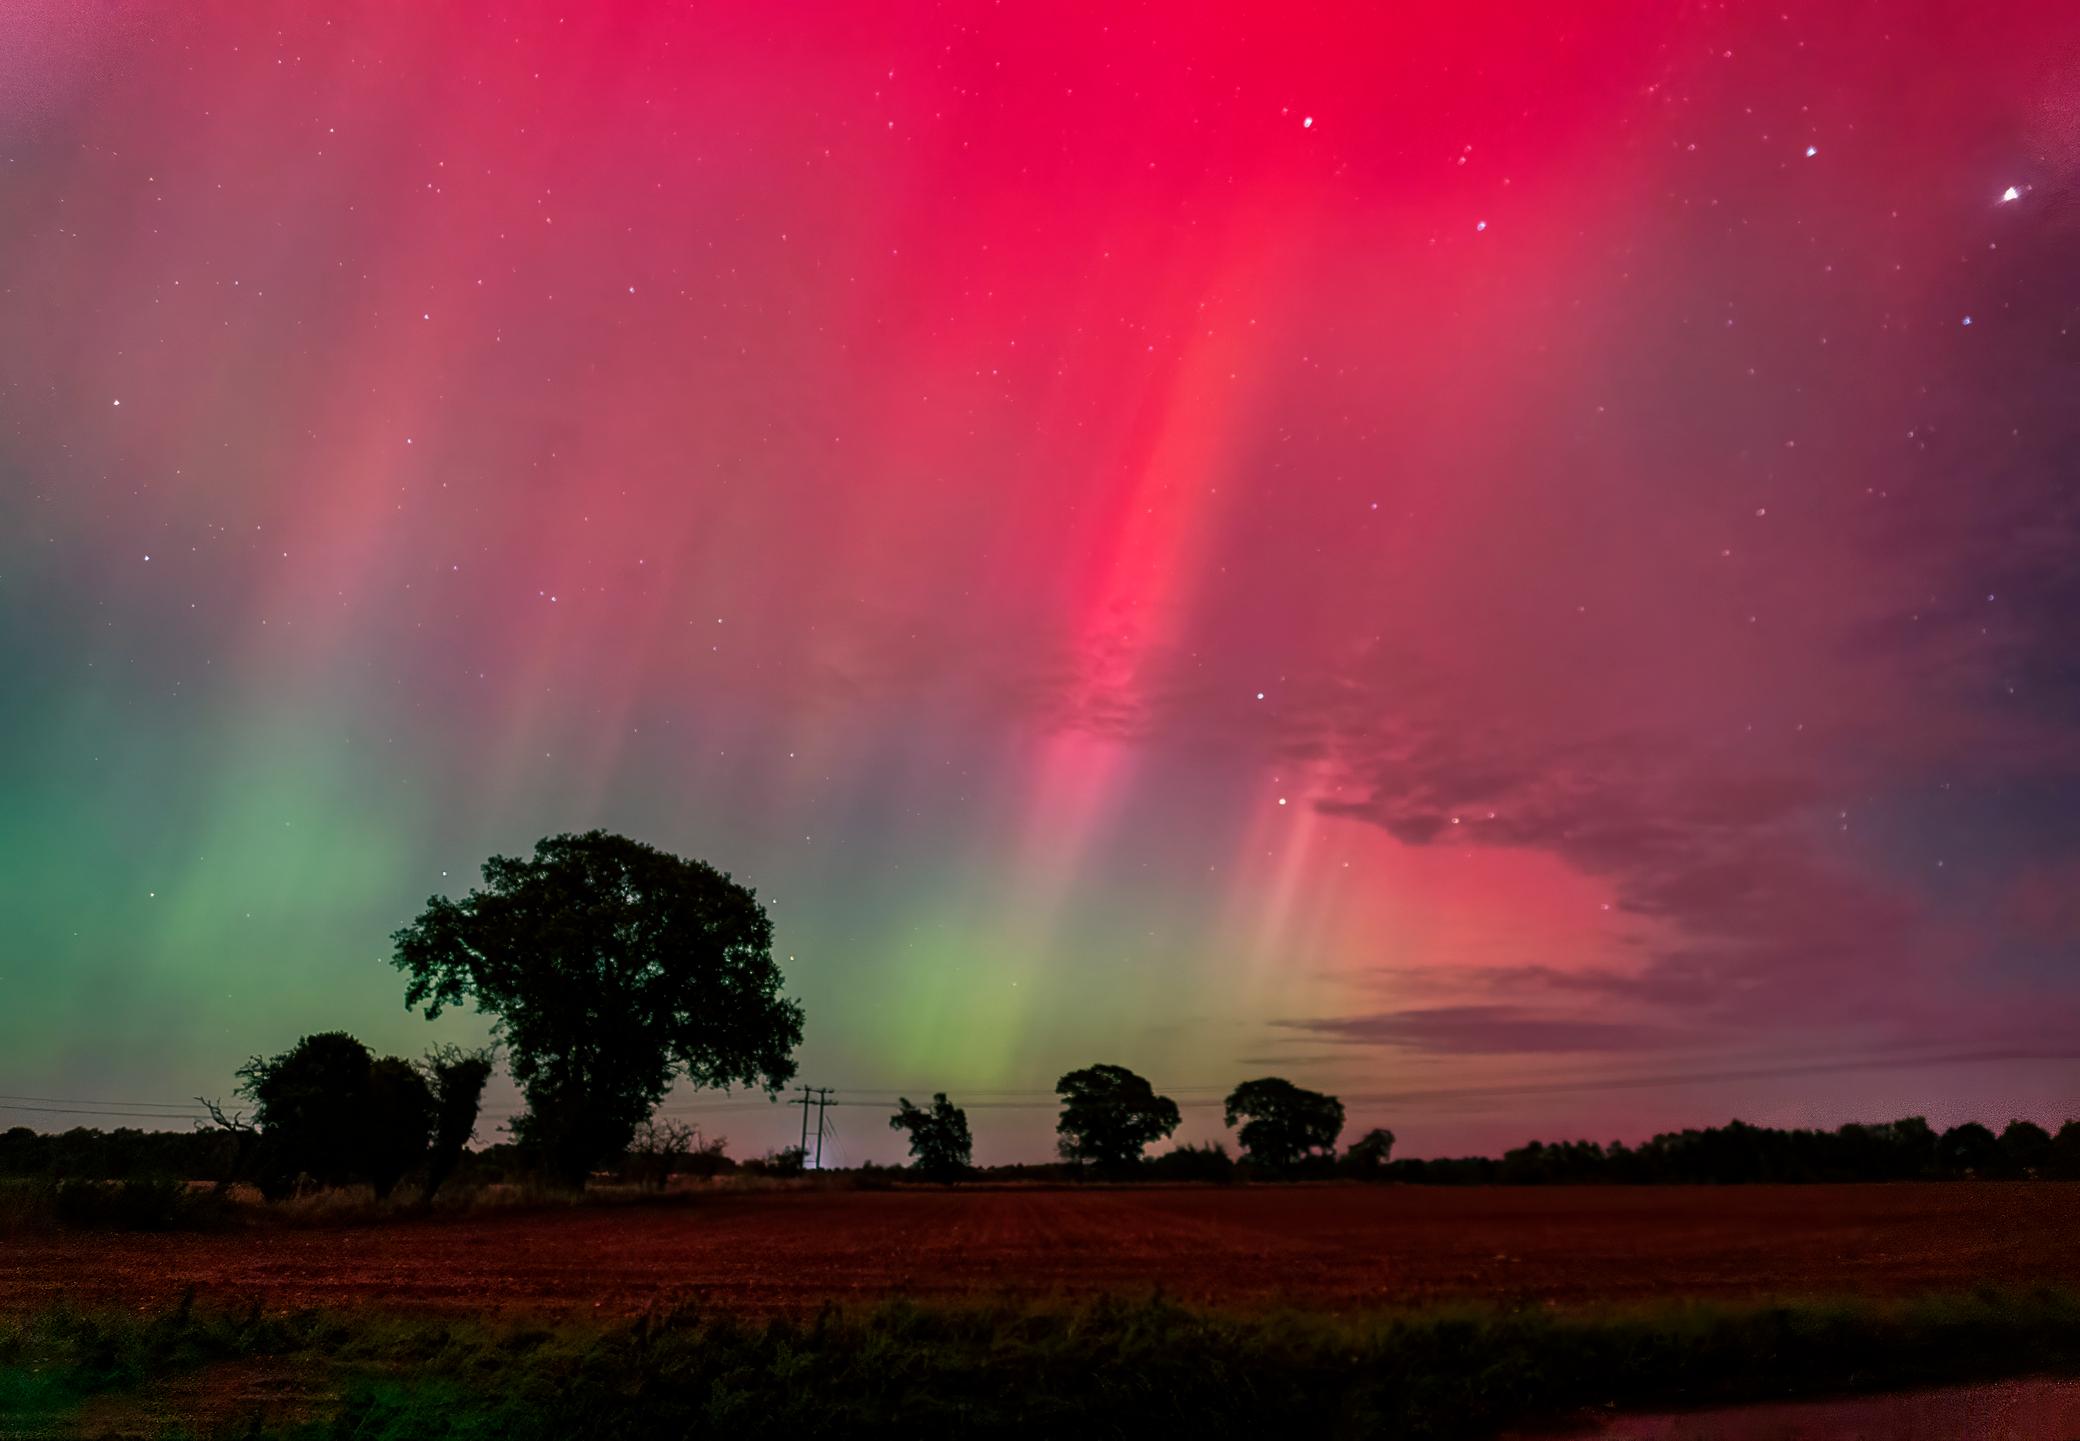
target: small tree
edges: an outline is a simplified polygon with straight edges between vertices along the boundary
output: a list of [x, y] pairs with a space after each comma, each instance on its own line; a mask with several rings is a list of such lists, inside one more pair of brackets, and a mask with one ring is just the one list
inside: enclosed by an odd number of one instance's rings
[[626, 1172], [630, 1180], [657, 1190], [664, 1190], [673, 1174], [680, 1170], [698, 1142], [698, 1131], [689, 1125], [653, 1117], [638, 1125], [628, 1148]]
[[1347, 1148], [1344, 1158], [1345, 1167], [1349, 1173], [1362, 1179], [1377, 1179], [1385, 1174], [1396, 1137], [1390, 1129], [1374, 1127]]
[[226, 1196], [232, 1186], [245, 1178], [252, 1169], [261, 1144], [259, 1129], [240, 1112], [227, 1114], [219, 1099], [197, 1096], [195, 1100], [207, 1110], [208, 1119], [195, 1122], [197, 1130], [213, 1132], [227, 1144], [227, 1151], [219, 1151], [220, 1167], [211, 1193], [216, 1199]]
[[1225, 1123], [1231, 1128], [1242, 1122], [1238, 1138], [1249, 1161], [1272, 1172], [1289, 1171], [1306, 1158], [1317, 1153], [1332, 1154], [1344, 1120], [1344, 1106], [1336, 1097], [1296, 1086], [1281, 1078], [1267, 1077], [1238, 1084], [1225, 1101]]
[[1101, 1170], [1125, 1170], [1139, 1161], [1146, 1146], [1171, 1135], [1181, 1120], [1175, 1101], [1155, 1093], [1147, 1080], [1123, 1066], [1100, 1064], [1067, 1073], [1058, 1080], [1056, 1092], [1064, 1100], [1057, 1126], [1059, 1152], [1067, 1161], [1095, 1163]]
[[579, 1186], [599, 1162], [624, 1152], [635, 1130], [682, 1073], [701, 1086], [759, 1085], [774, 1093], [795, 1074], [792, 1050], [801, 1038], [802, 1008], [780, 995], [781, 975], [771, 956], [772, 924], [754, 892], [709, 866], [603, 831], [544, 838], [529, 859], [494, 856], [483, 867], [484, 886], [459, 902], [435, 896], [415, 922], [395, 934], [394, 963], [409, 976], [405, 1001], [431, 1018], [466, 999], [491, 1016], [529, 1109], [514, 1125], [515, 1135], [559, 1180]]
[[971, 1169], [972, 1141], [964, 1111], [950, 1102], [945, 1093], [935, 1093], [929, 1110], [914, 1106], [907, 1098], [899, 1098], [899, 1111], [889, 1119], [890, 1128], [908, 1131], [913, 1169], [926, 1178], [948, 1184], [959, 1179]]
[[428, 1202], [452, 1174], [474, 1134], [482, 1095], [492, 1068], [490, 1055], [482, 1051], [465, 1051], [453, 1045], [444, 1045], [429, 1053], [422, 1068], [432, 1092], [435, 1114], [432, 1142], [428, 1153], [424, 1197]]

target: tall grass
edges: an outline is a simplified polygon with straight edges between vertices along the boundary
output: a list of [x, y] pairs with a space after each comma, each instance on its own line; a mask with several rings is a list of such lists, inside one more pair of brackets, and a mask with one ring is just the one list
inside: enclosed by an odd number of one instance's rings
[[55, 1312], [0, 1323], [0, 1414], [21, 1429], [58, 1428], [85, 1398], [136, 1391], [171, 1373], [266, 1357], [296, 1367], [331, 1398], [317, 1416], [241, 1419], [239, 1435], [375, 1438], [806, 1437], [872, 1435], [1258, 1438], [1264, 1435], [1468, 1437], [1603, 1406], [1686, 1405], [2080, 1369], [2080, 1296], [2041, 1290], [1933, 1297], [1907, 1302], [1808, 1300], [1765, 1305], [1675, 1303], [1584, 1311], [1463, 1307], [1347, 1318], [1207, 1312], [1157, 1300], [1069, 1307], [893, 1305], [760, 1325], [683, 1308], [612, 1326], [194, 1310], [186, 1305], [154, 1319]]

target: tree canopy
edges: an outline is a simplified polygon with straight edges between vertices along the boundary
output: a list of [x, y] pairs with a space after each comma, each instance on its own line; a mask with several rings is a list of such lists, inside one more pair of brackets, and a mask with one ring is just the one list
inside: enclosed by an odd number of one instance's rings
[[2044, 1127], [2026, 1119], [2012, 1119], [1999, 1135], [1999, 1145], [2014, 1173], [2032, 1176], [2049, 1174], [2052, 1168], [2054, 1141], [2052, 1135]]
[[409, 976], [405, 1003], [432, 1018], [467, 999], [490, 1016], [528, 1105], [513, 1131], [554, 1177], [579, 1185], [602, 1160], [620, 1154], [672, 1084], [683, 1075], [702, 1087], [758, 1086], [775, 1093], [796, 1073], [792, 1053], [801, 1038], [802, 1008], [779, 993], [783, 978], [771, 955], [772, 924], [754, 892], [715, 868], [597, 829], [542, 839], [530, 859], [494, 856], [482, 865], [483, 885], [458, 901], [435, 895], [416, 921], [394, 934], [394, 964]]
[[1313, 1153], [1332, 1155], [1344, 1122], [1344, 1106], [1336, 1097], [1296, 1086], [1283, 1078], [1267, 1077], [1240, 1083], [1225, 1100], [1225, 1123], [1232, 1128], [1242, 1122], [1238, 1138], [1249, 1161], [1272, 1171], [1288, 1170]]
[[1939, 1142], [1939, 1155], [1944, 1168], [1955, 1172], [1986, 1178], [2012, 1174], [2015, 1168], [2001, 1148], [1999, 1140], [1989, 1127], [1977, 1122], [1966, 1122], [1942, 1132]]
[[1058, 1080], [1056, 1091], [1063, 1103], [1057, 1126], [1060, 1153], [1065, 1160], [1094, 1163], [1102, 1169], [1124, 1169], [1139, 1161], [1146, 1146], [1169, 1136], [1181, 1122], [1178, 1107], [1170, 1098], [1156, 1094], [1148, 1080], [1120, 1065], [1099, 1064], [1067, 1073]]
[[930, 1108], [915, 1107], [906, 1097], [899, 1098], [899, 1109], [888, 1121], [891, 1128], [908, 1132], [913, 1168], [927, 1179], [950, 1182], [958, 1179], [971, 1169], [972, 1142], [965, 1112], [942, 1092], [934, 1094]]

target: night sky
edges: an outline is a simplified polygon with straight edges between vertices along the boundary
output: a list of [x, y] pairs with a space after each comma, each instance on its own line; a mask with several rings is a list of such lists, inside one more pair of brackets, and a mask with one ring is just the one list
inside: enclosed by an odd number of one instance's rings
[[[971, 1105], [980, 1161], [1045, 1155], [1060, 1071], [1120, 1061], [1187, 1103], [1186, 1138], [1218, 1131], [1214, 1096], [1265, 1071], [1328, 1087], [1417, 1155], [1725, 1121], [2065, 1118], [2080, 1103], [2080, 8], [2061, 4], [1258, 6], [10, 3], [0, 10], [0, 1098], [0, 1123], [103, 1124], [229, 1092], [238, 1062], [328, 1027], [410, 1055], [484, 1023], [407, 1015], [388, 933], [541, 834], [605, 826], [729, 869], [770, 901], [790, 990], [808, 1010], [802, 1078], [865, 1104], [944, 1088]], [[793, 1135], [794, 1113], [744, 1098], [671, 1103], [753, 1153]], [[878, 1111], [840, 1116], [849, 1158], [899, 1152]]]

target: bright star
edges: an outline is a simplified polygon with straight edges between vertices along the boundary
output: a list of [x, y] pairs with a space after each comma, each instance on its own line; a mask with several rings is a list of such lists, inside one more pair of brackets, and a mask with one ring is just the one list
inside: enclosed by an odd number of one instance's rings
[[2011, 185], [2005, 189], [2000, 198], [2002, 203], [2013, 202], [2020, 199], [2021, 193], [2017, 187]]
[[1816, 146], [1809, 145], [1804, 151], [1806, 158], [1813, 158], [1818, 154]]

